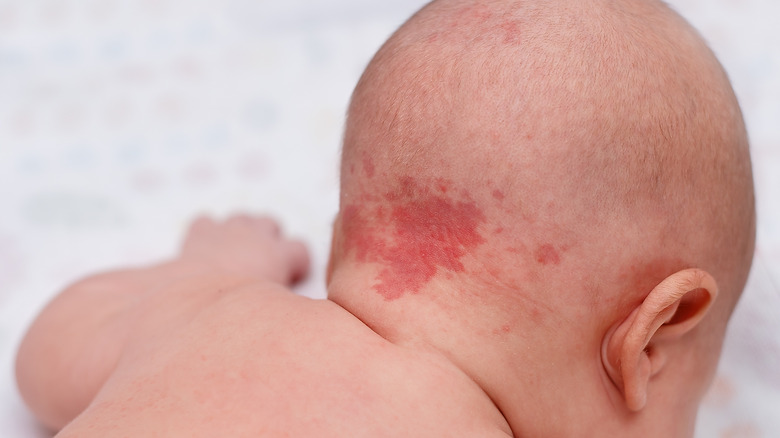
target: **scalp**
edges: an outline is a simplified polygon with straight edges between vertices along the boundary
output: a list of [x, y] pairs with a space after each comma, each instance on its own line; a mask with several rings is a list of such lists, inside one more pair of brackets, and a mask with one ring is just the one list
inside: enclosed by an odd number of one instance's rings
[[[675, 262], [661, 262], [668, 270], [696, 265], [718, 272], [723, 290], [741, 291], [752, 258], [755, 217], [748, 144], [740, 110], [724, 72], [699, 35], [661, 1], [439, 1], [429, 4], [400, 29], [376, 55], [356, 88], [348, 117], [342, 163], [342, 206], [360, 204], [369, 217], [371, 204], [380, 204], [410, 176], [431, 189], [444, 184], [455, 202], [472, 202], [485, 214], [487, 223], [501, 225], [503, 243], [510, 237], [529, 247], [524, 263], [561, 260], [560, 249], [600, 234], [599, 250], [605, 250], [640, 272], [659, 264], [659, 251], [673, 252]], [[587, 268], [595, 272], [608, 268], [591, 264]]]

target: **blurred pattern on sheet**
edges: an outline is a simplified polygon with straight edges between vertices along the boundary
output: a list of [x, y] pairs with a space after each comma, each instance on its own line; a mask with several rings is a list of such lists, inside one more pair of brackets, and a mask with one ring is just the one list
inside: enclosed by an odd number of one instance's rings
[[[347, 100], [359, 74], [376, 49], [402, 21], [425, 2], [417, 0], [0, 0], [0, 437], [47, 437], [24, 409], [12, 383], [12, 359], [21, 334], [41, 306], [66, 284], [90, 272], [122, 265], [150, 263], [173, 254], [189, 220], [202, 213], [222, 217], [234, 211], [267, 212], [281, 219], [288, 231], [309, 241], [316, 271], [300, 291], [311, 297], [324, 297], [323, 279], [332, 219], [337, 211], [339, 142]], [[670, 2], [702, 31], [729, 71], [744, 109], [753, 144], [760, 222], [756, 264], [747, 292], [733, 320], [718, 377], [702, 408], [697, 437], [747, 438], [780, 436], [780, 51], [779, 4], [773, 0], [678, 0]]]

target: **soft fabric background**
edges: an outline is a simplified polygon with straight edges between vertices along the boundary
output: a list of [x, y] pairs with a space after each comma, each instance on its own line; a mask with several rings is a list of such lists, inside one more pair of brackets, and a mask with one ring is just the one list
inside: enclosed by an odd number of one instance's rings
[[[417, 0], [0, 0], [0, 437], [41, 437], [49, 435], [35, 425], [16, 394], [12, 376], [13, 354], [24, 329], [44, 303], [66, 284], [93, 271], [124, 265], [149, 263], [173, 254], [189, 220], [204, 213], [222, 217], [233, 211], [268, 212], [282, 220], [288, 231], [307, 240], [313, 253], [314, 273], [300, 291], [315, 298], [324, 296], [323, 280], [331, 221], [337, 209], [337, 161], [343, 117], [350, 92], [370, 56], [397, 25], [425, 2]], [[701, 411], [697, 437], [747, 438], [780, 436], [780, 52], [780, 4], [774, 0], [675, 0], [672, 4], [701, 30], [728, 69], [744, 109], [753, 144], [760, 224], [756, 263], [746, 295], [734, 317], [719, 375]]]

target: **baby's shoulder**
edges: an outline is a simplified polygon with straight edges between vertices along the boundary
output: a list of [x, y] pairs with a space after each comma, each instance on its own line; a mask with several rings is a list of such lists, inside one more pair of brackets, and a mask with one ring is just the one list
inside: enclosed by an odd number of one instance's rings
[[[381, 337], [350, 313], [331, 301], [310, 299], [295, 295], [279, 287], [255, 284], [210, 293], [187, 304], [193, 308], [179, 323], [144, 344], [145, 357], [154, 356], [156, 361], [139, 361], [128, 375], [136, 375], [127, 383], [127, 391], [138, 391], [132, 381], [143, 381], [150, 396], [159, 397], [162, 388], [172, 389], [178, 400], [189, 400], [187, 409], [156, 413], [160, 421], [175, 422], [183, 428], [243, 429], [236, 436], [262, 431], [264, 436], [490, 436], [493, 430], [499, 436], [500, 414], [476, 384], [441, 355], [398, 346]], [[138, 393], [135, 398], [143, 409], [144, 396]], [[210, 418], [209, 424], [201, 424], [201, 418]], [[216, 418], [211, 412], [223, 412]], [[227, 402], [231, 410], [223, 409]]]

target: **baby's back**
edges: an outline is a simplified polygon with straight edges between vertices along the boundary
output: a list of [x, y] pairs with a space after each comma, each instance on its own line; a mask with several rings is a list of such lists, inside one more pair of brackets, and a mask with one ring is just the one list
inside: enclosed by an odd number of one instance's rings
[[138, 322], [120, 362], [89, 408], [61, 432], [60, 437], [162, 436], [166, 437], [263, 436], [319, 437], [372, 436], [506, 436], [504, 418], [478, 386], [462, 372], [437, 354], [400, 347], [386, 341], [341, 307], [329, 301], [314, 301], [291, 294], [281, 287], [258, 284], [222, 291], [194, 291], [183, 288], [164, 291], [149, 298], [138, 310]]

